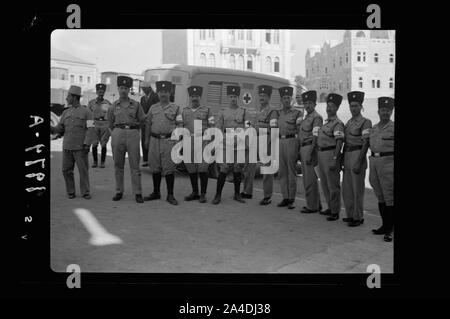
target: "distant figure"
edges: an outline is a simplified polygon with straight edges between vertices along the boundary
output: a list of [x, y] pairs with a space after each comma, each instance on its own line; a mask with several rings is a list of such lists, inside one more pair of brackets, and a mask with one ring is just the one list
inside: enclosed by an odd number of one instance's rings
[[327, 205], [328, 209], [320, 213], [324, 215], [328, 215], [327, 220], [332, 221], [338, 220], [341, 207], [341, 190], [340, 181], [341, 159], [341, 150], [344, 140], [344, 124], [337, 116], [337, 112], [342, 101], [342, 95], [332, 93], [327, 96], [327, 105], [326, 110], [328, 117], [323, 125], [319, 130], [317, 145], [318, 145], [318, 157], [320, 181]]
[[173, 205], [179, 205], [174, 196], [174, 188], [175, 176], [174, 176], [176, 165], [172, 159], [171, 154], [172, 149], [176, 142], [171, 137], [173, 130], [183, 124], [183, 120], [180, 106], [170, 102], [170, 96], [172, 89], [172, 83], [168, 81], [157, 81], [156, 88], [160, 102], [153, 104], [148, 112], [146, 119], [145, 139], [146, 147], [149, 151], [148, 153], [149, 159], [149, 166], [153, 179], [153, 192], [144, 198], [146, 201], [156, 200], [161, 198], [160, 191], [160, 187], [162, 176], [165, 176], [167, 191], [166, 201]]
[[371, 151], [370, 162], [370, 170], [369, 181], [378, 199], [378, 203], [381, 219], [382, 217], [382, 227], [371, 231], [375, 234], [384, 234], [384, 240], [388, 242], [392, 241], [392, 232], [394, 224], [394, 122], [390, 119], [392, 115], [394, 107], [394, 99], [389, 97], [380, 97], [378, 100], [378, 113], [380, 117], [380, 122], [375, 125], [370, 132], [370, 147]]
[[296, 195], [297, 185], [296, 165], [299, 149], [299, 142], [296, 133], [297, 133], [302, 121], [302, 115], [300, 111], [293, 108], [291, 102], [294, 88], [286, 86], [278, 89], [281, 98], [282, 106], [278, 113], [278, 123], [280, 139], [279, 142], [279, 179], [281, 191], [283, 199], [277, 206], [280, 207], [287, 207], [291, 209], [295, 208], [294, 204]]
[[345, 130], [344, 159], [343, 163], [344, 169], [343, 175], [342, 192], [347, 218], [342, 219], [351, 227], [356, 227], [363, 223], [365, 180], [367, 165], [366, 155], [369, 147], [369, 135], [372, 125], [371, 121], [363, 117], [361, 114], [362, 105], [364, 100], [364, 92], [356, 91], [347, 93], [348, 101], [352, 117], [345, 126]]
[[127, 152], [131, 174], [132, 190], [137, 203], [143, 203], [141, 179], [141, 173], [139, 165], [140, 157], [140, 131], [142, 124], [145, 119], [145, 116], [139, 103], [134, 100], [129, 98], [129, 94], [133, 81], [130, 77], [124, 76], [117, 76], [117, 83], [119, 94], [119, 99], [115, 101], [108, 111], [108, 118], [111, 131], [113, 157], [114, 161], [116, 185], [116, 193], [112, 200], [117, 201], [122, 199], [124, 190], [124, 176], [125, 156]]
[[93, 168], [97, 167], [98, 163], [98, 147], [99, 141], [101, 146], [101, 157], [100, 168], [104, 168], [107, 150], [107, 144], [110, 138], [110, 134], [109, 123], [107, 117], [107, 112], [110, 106], [111, 106], [111, 102], [103, 98], [106, 90], [106, 85], [99, 83], [96, 87], [97, 98], [89, 101], [88, 106], [89, 110], [93, 113], [94, 120], [95, 130], [94, 138], [92, 142]]
[[[145, 115], [147, 115], [149, 110], [152, 105], [158, 103], [159, 101], [158, 95], [154, 92], [151, 86], [150, 82], [142, 82], [141, 87], [145, 95], [141, 97], [140, 103], [142, 108]], [[141, 128], [141, 145], [143, 156], [143, 165], [141, 166], [148, 167], [148, 149], [145, 145], [145, 122]]]
[[92, 114], [87, 108], [80, 106], [81, 91], [81, 87], [72, 85], [69, 89], [66, 99], [68, 107], [62, 114], [60, 121], [56, 127], [50, 127], [51, 134], [59, 134], [64, 136], [63, 141], [63, 145], [62, 170], [65, 181], [67, 193], [70, 199], [75, 198], [74, 164], [77, 165], [80, 176], [80, 189], [82, 197], [86, 199], [91, 199], [88, 170], [88, 155], [94, 131], [94, 123]]

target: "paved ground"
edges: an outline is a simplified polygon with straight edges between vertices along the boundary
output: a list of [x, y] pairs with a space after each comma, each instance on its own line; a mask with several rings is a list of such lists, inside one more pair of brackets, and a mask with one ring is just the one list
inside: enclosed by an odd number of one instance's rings
[[[71, 200], [66, 197], [61, 167], [61, 140], [52, 141], [51, 164], [51, 266], [54, 271], [65, 271], [67, 264], [77, 263], [83, 272], [164, 272], [253, 273], [365, 273], [368, 264], [379, 264], [382, 272], [393, 272], [393, 244], [383, 242], [382, 237], [372, 235], [370, 230], [379, 225], [380, 220], [376, 209], [376, 201], [372, 189], [367, 189], [365, 222], [361, 227], [351, 228], [341, 221], [327, 222], [324, 216], [316, 214], [308, 215], [300, 214], [299, 210], [304, 204], [304, 195], [300, 177], [295, 211], [276, 207], [281, 198], [278, 181], [275, 182], [275, 193], [272, 205], [261, 207], [258, 203], [262, 195], [260, 179], [256, 180], [254, 198], [243, 205], [232, 200], [232, 184], [225, 184], [222, 205], [215, 206], [210, 203], [214, 194], [216, 181], [210, 178], [208, 190], [208, 203], [184, 202], [182, 198], [191, 191], [188, 176], [176, 175], [175, 196], [180, 202], [180, 206], [172, 206], [164, 200], [137, 204], [132, 197], [128, 163], [125, 172], [125, 196], [120, 202], [111, 201], [115, 191], [112, 157], [108, 156], [106, 169], [90, 169], [92, 200], [86, 200], [79, 197]], [[122, 244], [95, 246], [89, 243], [90, 234], [74, 211], [77, 207], [88, 209], [106, 231], [121, 238]], [[142, 177], [144, 196], [152, 190], [151, 174], [143, 168]], [[165, 181], [162, 185], [162, 198], [166, 196]], [[78, 193], [78, 175], [77, 170], [75, 174]]]

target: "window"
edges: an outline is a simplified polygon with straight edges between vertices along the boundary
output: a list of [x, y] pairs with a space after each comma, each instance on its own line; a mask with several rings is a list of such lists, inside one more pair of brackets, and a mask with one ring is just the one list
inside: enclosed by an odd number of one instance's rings
[[208, 36], [210, 40], [215, 40], [215, 31], [213, 29], [209, 29], [209, 33]]
[[238, 41], [243, 41], [244, 39], [244, 31], [242, 30], [238, 30]]
[[234, 44], [235, 42], [235, 30], [230, 30], [229, 33], [229, 40], [231, 44]]
[[106, 78], [106, 83], [107, 85], [111, 84], [111, 78], [109, 77]]
[[66, 80], [66, 78], [65, 73], [62, 73], [61, 76], [61, 80]]
[[87, 78], [87, 83], [90, 84], [91, 84], [91, 78], [89, 75]]
[[271, 68], [272, 62], [270, 57], [266, 57], [266, 61], [265, 66], [266, 72], [270, 72], [272, 71]]
[[363, 62], [366, 62], [366, 52], [363, 52]]
[[274, 33], [274, 44], [279, 44], [280, 42], [280, 32], [279, 30], [275, 30]]
[[239, 55], [238, 58], [238, 62], [237, 69], [240, 70], [244, 70], [244, 59], [243, 55]]
[[394, 84], [392, 76], [389, 80], [389, 88], [392, 89], [394, 88]]
[[349, 61], [348, 57], [348, 53], [346, 53], [346, 63], [350, 62]]
[[214, 54], [210, 54], [209, 57], [209, 66], [214, 67], [215, 67], [215, 56]]
[[363, 78], [361, 77], [359, 77], [359, 88], [363, 88]]
[[375, 81], [373, 78], [372, 83], [372, 88], [375, 88]]
[[251, 43], [252, 39], [252, 30], [248, 30], [247, 33], [247, 41], [250, 41]]
[[379, 58], [378, 53], [375, 53], [374, 56], [374, 63], [378, 63], [379, 62]]
[[342, 83], [341, 81], [339, 84], [339, 91], [342, 91], [343, 90]]
[[377, 88], [381, 88], [381, 81], [379, 80], [377, 80]]
[[82, 84], [83, 82], [83, 77], [81, 74], [79, 77], [79, 83]]
[[340, 57], [339, 60], [339, 65], [342, 66], [342, 57]]
[[206, 31], [205, 29], [201, 29], [200, 32], [200, 40], [205, 40], [206, 38]]
[[335, 59], [333, 59], [333, 70], [336, 66], [335, 63]]
[[357, 62], [361, 62], [361, 52], [358, 51], [357, 54]]
[[200, 65], [202, 66], [206, 66], [206, 54], [202, 53], [200, 55]]
[[229, 66], [231, 69], [235, 69], [236, 68], [236, 64], [235, 57], [234, 55], [230, 55], [230, 62], [229, 60], [230, 64]]
[[278, 57], [275, 57], [274, 62], [274, 72], [275, 72], [279, 73], [280, 71], [280, 62]]
[[271, 34], [270, 30], [266, 30], [265, 37], [265, 42], [269, 44], [271, 43]]
[[327, 67], [325, 67], [325, 74], [327, 74]]
[[253, 69], [253, 59], [251, 55], [250, 54], [247, 58], [247, 70], [248, 70], [252, 71]]
[[357, 31], [356, 37], [365, 37], [365, 33], [363, 31], [359, 31], [358, 33]]
[[394, 54], [390, 54], [390, 60], [389, 58], [390, 63], [394, 63]]

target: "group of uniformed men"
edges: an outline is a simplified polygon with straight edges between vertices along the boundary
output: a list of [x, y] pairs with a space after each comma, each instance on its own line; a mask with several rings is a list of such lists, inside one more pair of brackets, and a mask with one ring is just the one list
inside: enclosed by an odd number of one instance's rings
[[[89, 199], [88, 152], [92, 143], [94, 167], [98, 166], [97, 149], [99, 141], [101, 146], [101, 167], [105, 167], [106, 145], [111, 134], [116, 183], [115, 201], [122, 199], [124, 188], [124, 172], [125, 156], [127, 152], [131, 172], [132, 190], [138, 203], [161, 198], [160, 186], [163, 175], [167, 185], [167, 201], [174, 205], [179, 204], [174, 197], [174, 179], [175, 164], [171, 157], [171, 150], [177, 141], [171, 139], [172, 131], [178, 127], [186, 127], [191, 134], [192, 146], [195, 134], [201, 135], [209, 127], [218, 127], [224, 134], [229, 130], [252, 127], [269, 129], [279, 128], [279, 178], [283, 200], [276, 206], [294, 208], [297, 184], [296, 163], [301, 160], [306, 204], [300, 211], [305, 214], [318, 212], [327, 216], [328, 221], [338, 220], [341, 207], [341, 190], [340, 171], [343, 170], [342, 195], [347, 217], [343, 219], [351, 228], [363, 224], [363, 203], [367, 165], [366, 154], [371, 149], [369, 179], [377, 197], [382, 223], [380, 228], [372, 230], [374, 234], [384, 234], [384, 241], [392, 241], [394, 212], [393, 191], [394, 142], [394, 123], [390, 120], [394, 106], [394, 99], [389, 97], [378, 97], [380, 122], [372, 127], [372, 122], [361, 115], [365, 93], [358, 91], [349, 92], [347, 97], [352, 117], [345, 125], [336, 115], [343, 98], [340, 94], [328, 94], [326, 111], [328, 117], [325, 121], [315, 110], [317, 98], [316, 90], [304, 92], [301, 97], [306, 111], [306, 116], [292, 106], [293, 87], [278, 88], [282, 104], [281, 108], [274, 108], [269, 104], [273, 88], [265, 84], [258, 87], [260, 108], [252, 124], [245, 108], [238, 105], [240, 86], [227, 86], [227, 93], [230, 103], [228, 108], [219, 112], [216, 122], [210, 108], [199, 104], [203, 89], [199, 86], [188, 87], [190, 105], [183, 108], [169, 101], [173, 83], [166, 81], [156, 81], [156, 95], [147, 82], [143, 86], [146, 94], [141, 100], [141, 104], [128, 97], [133, 79], [119, 75], [117, 82], [120, 98], [112, 104], [103, 98], [106, 86], [102, 84], [96, 84], [98, 98], [89, 102], [88, 108], [80, 107], [81, 88], [72, 86], [67, 97], [68, 109], [64, 112], [58, 125], [51, 128], [51, 132], [65, 135], [63, 146], [63, 173], [69, 198], [76, 197], [73, 176], [74, 162], [78, 166], [80, 173], [80, 186], [83, 198]], [[219, 164], [220, 170], [213, 204], [219, 204], [227, 174], [233, 171], [234, 200], [245, 204], [245, 198], [252, 198], [253, 185], [256, 163], [227, 163], [224, 158], [224, 163]], [[185, 164], [190, 177], [193, 192], [185, 197], [186, 201], [197, 200], [205, 204], [208, 179], [208, 162], [194, 163], [192, 151], [192, 163]], [[153, 192], [148, 196], [142, 197], [140, 162], [140, 140], [143, 151], [145, 166], [149, 166], [153, 180]], [[273, 174], [263, 174], [264, 197], [259, 204], [270, 205], [273, 192]], [[319, 194], [319, 179], [328, 209], [323, 210]], [[202, 122], [202, 131], [194, 132], [194, 119]], [[242, 193], [240, 187], [242, 177], [244, 184]], [[270, 150], [270, 138], [268, 138], [268, 150]], [[239, 146], [234, 145], [234, 154]], [[200, 192], [197, 184], [200, 178]]]

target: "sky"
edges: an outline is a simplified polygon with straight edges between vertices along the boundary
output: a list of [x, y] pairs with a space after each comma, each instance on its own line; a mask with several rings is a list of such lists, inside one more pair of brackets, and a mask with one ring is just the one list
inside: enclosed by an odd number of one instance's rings
[[[100, 72], [111, 71], [141, 74], [143, 70], [162, 64], [162, 43], [161, 30], [154, 29], [144, 30], [91, 30], [74, 30], [62, 29], [53, 31], [51, 35], [51, 46], [77, 57], [88, 62], [95, 63]], [[337, 40], [341, 42], [343, 38], [344, 30], [291, 30], [291, 44], [295, 46], [295, 51], [292, 61], [292, 67], [293, 75], [301, 74], [305, 75], [305, 56], [307, 48], [313, 45], [323, 45], [324, 41]]]

